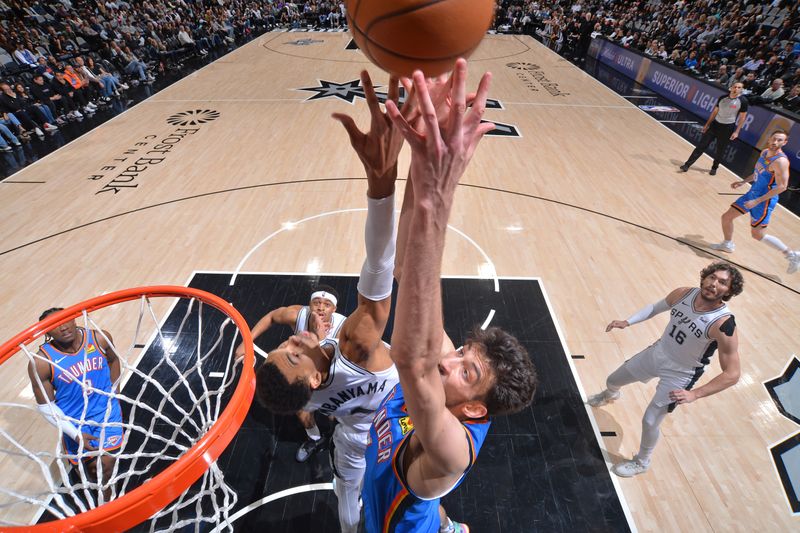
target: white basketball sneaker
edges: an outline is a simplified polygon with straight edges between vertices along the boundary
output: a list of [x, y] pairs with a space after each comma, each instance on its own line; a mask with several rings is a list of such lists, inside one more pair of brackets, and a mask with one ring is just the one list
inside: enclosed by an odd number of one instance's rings
[[621, 391], [613, 392], [607, 389], [599, 393], [591, 396], [587, 398], [587, 404], [593, 407], [600, 407], [617, 400], [621, 397]]
[[730, 253], [734, 252], [735, 246], [732, 241], [723, 241], [719, 243], [710, 244], [710, 248], [715, 250]]
[[632, 460], [619, 463], [613, 466], [611, 470], [617, 475], [621, 477], [632, 477], [636, 475], [641, 474], [647, 471], [649, 467], [649, 462], [645, 464], [635, 457]]
[[800, 251], [792, 251], [787, 257], [789, 264], [787, 269], [787, 273], [791, 274], [797, 272], [800, 267]]

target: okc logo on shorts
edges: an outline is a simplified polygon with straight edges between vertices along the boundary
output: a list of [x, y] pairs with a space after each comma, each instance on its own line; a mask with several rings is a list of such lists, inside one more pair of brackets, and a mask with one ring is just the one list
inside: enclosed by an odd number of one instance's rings
[[120, 436], [111, 436], [106, 439], [106, 443], [108, 447], [113, 447], [120, 443], [122, 437]]
[[405, 435], [410, 431], [414, 429], [414, 426], [409, 417], [400, 418], [398, 422], [400, 426], [402, 434]]

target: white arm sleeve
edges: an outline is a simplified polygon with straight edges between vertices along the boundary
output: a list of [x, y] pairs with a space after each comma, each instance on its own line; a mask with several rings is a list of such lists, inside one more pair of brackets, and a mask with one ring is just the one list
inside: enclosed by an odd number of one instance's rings
[[654, 304], [650, 304], [638, 311], [626, 320], [630, 326], [632, 325], [649, 319], [669, 309], [670, 307], [664, 298]]
[[380, 301], [390, 296], [392, 291], [395, 250], [396, 233], [395, 222], [394, 194], [388, 197], [380, 199], [367, 198], [368, 206], [367, 222], [365, 228], [365, 236], [366, 258], [363, 264], [357, 288], [359, 293], [366, 298], [373, 301]]
[[53, 402], [42, 404], [37, 405], [39, 411], [50, 424], [62, 430], [64, 434], [74, 440], [78, 440], [79, 431], [72, 423], [66, 420], [66, 416], [60, 408]]

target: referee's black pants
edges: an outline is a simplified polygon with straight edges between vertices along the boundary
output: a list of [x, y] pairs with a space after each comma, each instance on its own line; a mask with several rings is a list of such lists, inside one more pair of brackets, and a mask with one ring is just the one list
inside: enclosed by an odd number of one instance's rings
[[688, 167], [695, 163], [697, 159], [701, 156], [714, 139], [716, 139], [716, 148], [712, 167], [716, 169], [722, 160], [725, 149], [730, 141], [730, 137], [735, 130], [735, 123], [729, 124], [722, 124], [714, 120], [701, 138], [695, 149], [687, 160], [685, 164]]

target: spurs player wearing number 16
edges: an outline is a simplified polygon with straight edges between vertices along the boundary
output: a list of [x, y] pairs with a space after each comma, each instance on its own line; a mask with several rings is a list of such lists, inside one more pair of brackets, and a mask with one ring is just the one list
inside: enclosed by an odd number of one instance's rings
[[[607, 333], [615, 328], [623, 329], [669, 310], [670, 320], [662, 336], [652, 345], [628, 360], [607, 378], [607, 389], [589, 398], [587, 403], [595, 408], [620, 398], [622, 386], [638, 381], [647, 382], [655, 377], [659, 379], [655, 395], [648, 406], [643, 417], [640, 449], [633, 459], [614, 465], [611, 470], [621, 477], [630, 477], [645, 472], [649, 467], [652, 455], [660, 435], [660, 426], [667, 414], [679, 404], [690, 403], [698, 399], [715, 394], [737, 383], [740, 373], [737, 330], [734, 317], [725, 302], [743, 291], [743, 279], [738, 269], [727, 263], [721, 262], [711, 264], [701, 272], [700, 288], [680, 288], [673, 291], [663, 300], [645, 307], [624, 321], [614, 320], [606, 328]], [[722, 372], [701, 387], [693, 389], [715, 351], [719, 351], [719, 360]]]

